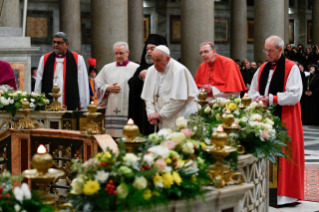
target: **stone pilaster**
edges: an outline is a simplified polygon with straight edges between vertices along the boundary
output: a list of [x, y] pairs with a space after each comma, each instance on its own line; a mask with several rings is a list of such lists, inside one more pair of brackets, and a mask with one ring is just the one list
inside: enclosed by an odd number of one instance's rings
[[285, 48], [286, 48], [286, 44], [289, 44], [289, 0], [284, 0], [284, 37], [283, 39], [285, 44]]
[[19, 21], [20, 17], [19, 8], [19, 0], [0, 0], [0, 9], [1, 11], [1, 6], [3, 5], [1, 17], [0, 22], [0, 27], [10, 27], [19, 28]]
[[312, 44], [315, 45], [319, 45], [319, 0], [313, 0], [312, 3], [313, 4], [312, 7]]

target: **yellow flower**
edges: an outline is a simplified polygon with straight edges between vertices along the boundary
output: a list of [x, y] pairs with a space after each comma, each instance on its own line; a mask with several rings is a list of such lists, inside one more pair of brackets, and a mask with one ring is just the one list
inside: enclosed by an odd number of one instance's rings
[[207, 146], [205, 142], [201, 142], [201, 147], [203, 148]]
[[110, 152], [106, 152], [102, 155], [101, 160], [102, 161], [108, 161], [108, 158], [109, 160], [112, 156]]
[[152, 196], [160, 196], [160, 193], [156, 191], [153, 191], [152, 194]]
[[197, 179], [195, 175], [194, 174], [191, 178], [192, 181], [195, 182], [197, 181]]
[[100, 184], [96, 181], [88, 180], [90, 181], [87, 181], [84, 185], [83, 189], [83, 193], [86, 195], [92, 195], [99, 191], [100, 189]]
[[152, 197], [152, 193], [150, 189], [146, 189], [143, 193], [144, 199], [147, 200], [151, 198]]
[[177, 185], [180, 186], [181, 181], [182, 183], [182, 179], [179, 174], [180, 173], [178, 173], [174, 171], [172, 174], [174, 180]]
[[172, 163], [172, 161], [168, 156], [165, 160], [166, 163], [168, 164]]
[[162, 175], [164, 188], [170, 188], [172, 184], [173, 186], [174, 182], [172, 175], [171, 174], [171, 173], [165, 173]]
[[228, 109], [232, 110], [232, 111], [236, 109], [237, 109], [237, 107], [235, 103], [231, 103], [228, 105]]
[[163, 179], [162, 178], [161, 176], [157, 175], [155, 176], [154, 176], [153, 181], [156, 185], [156, 183], [161, 183]]

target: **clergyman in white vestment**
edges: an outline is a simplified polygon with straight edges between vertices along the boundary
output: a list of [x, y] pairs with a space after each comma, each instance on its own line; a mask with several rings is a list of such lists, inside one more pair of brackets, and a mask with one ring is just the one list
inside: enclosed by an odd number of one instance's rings
[[[127, 43], [123, 42], [118, 42], [114, 44], [114, 51], [116, 62], [111, 63], [104, 66], [96, 78], [98, 101], [98, 106], [103, 106], [107, 105], [105, 117], [105, 125], [106, 133], [114, 137], [122, 137], [123, 127], [127, 122], [128, 116], [128, 106], [129, 88], [128, 81], [133, 75], [139, 65], [135, 63], [128, 60], [129, 51]], [[109, 96], [106, 98], [107, 94]]]
[[195, 100], [198, 94], [198, 90], [193, 78], [188, 69], [178, 62], [170, 57], [170, 50], [165, 46], [161, 45], [156, 47], [152, 55], [154, 65], [149, 68], [147, 72], [141, 96], [141, 98], [145, 100], [148, 117], [149, 122], [154, 125], [158, 124], [160, 129], [165, 128], [171, 128], [175, 126], [175, 121], [178, 117], [183, 116], [186, 118], [192, 113], [196, 112], [199, 107]]

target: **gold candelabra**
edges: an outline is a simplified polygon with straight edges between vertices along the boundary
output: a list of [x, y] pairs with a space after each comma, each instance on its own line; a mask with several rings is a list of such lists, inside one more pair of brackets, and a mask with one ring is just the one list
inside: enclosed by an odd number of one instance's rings
[[67, 110], [67, 106], [66, 105], [62, 105], [58, 100], [58, 98], [63, 94], [59, 93], [61, 89], [56, 85], [58, 84], [55, 84], [52, 89], [52, 93], [50, 93], [48, 94], [54, 98], [54, 100], [51, 104], [46, 106], [45, 109], [47, 111], [56, 111]]
[[146, 141], [146, 139], [142, 138], [137, 138], [137, 137], [139, 133], [139, 129], [137, 125], [135, 125], [133, 120], [131, 119], [129, 119], [127, 123], [123, 128], [123, 134], [125, 137], [125, 139], [126, 151], [133, 154], [140, 144]]
[[204, 89], [201, 89], [201, 91], [198, 95], [198, 99], [200, 100], [196, 100], [197, 103], [201, 105], [201, 107], [202, 107], [207, 104], [208, 104], [208, 101], [206, 100], [208, 96]]
[[39, 123], [35, 120], [32, 119], [28, 117], [28, 114], [34, 109], [30, 109], [30, 104], [25, 97], [24, 100], [22, 102], [22, 109], [19, 109], [20, 112], [24, 114], [24, 118], [20, 119], [14, 126], [15, 129], [32, 129], [39, 128]]
[[96, 121], [97, 117], [101, 115], [101, 113], [97, 112], [97, 107], [94, 103], [93, 100], [87, 108], [89, 112], [82, 114], [86, 116], [87, 116], [87, 122], [86, 126], [81, 129], [81, 133], [86, 134], [91, 134], [89, 135], [96, 134], [101, 134], [105, 132], [105, 128], [104, 127], [99, 125]]
[[248, 107], [250, 105], [252, 101], [252, 100], [248, 95], [246, 92], [241, 100], [241, 102], [244, 108]]
[[229, 165], [223, 164], [223, 159], [231, 153], [237, 151], [237, 149], [233, 147], [229, 146], [225, 146], [228, 141], [228, 136], [223, 130], [222, 126], [221, 125], [217, 128], [217, 132], [213, 133], [211, 136], [211, 143], [215, 145], [211, 146], [207, 146], [202, 149], [212, 155], [216, 159], [216, 163], [212, 165], [210, 165], [208, 173], [210, 177], [211, 177], [215, 187], [220, 188], [224, 187], [224, 186], [229, 184], [229, 182], [232, 182], [236, 184], [241, 184], [243, 181], [243, 177], [241, 173], [239, 172], [234, 173], [231, 169]]

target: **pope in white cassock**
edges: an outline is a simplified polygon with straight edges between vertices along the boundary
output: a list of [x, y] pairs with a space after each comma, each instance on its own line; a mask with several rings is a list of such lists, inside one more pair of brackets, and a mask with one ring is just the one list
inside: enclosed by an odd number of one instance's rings
[[60, 93], [64, 94], [57, 99], [61, 104], [65, 104], [68, 110], [86, 109], [89, 103], [90, 94], [89, 93], [88, 77], [85, 62], [82, 56], [74, 52], [68, 51], [69, 42], [68, 37], [64, 32], [59, 32], [54, 35], [52, 43], [54, 51], [44, 55], [40, 59], [34, 92], [45, 93], [48, 98], [52, 99], [52, 97], [48, 95], [52, 90], [53, 85], [56, 84], [60, 89]]
[[175, 120], [181, 116], [187, 117], [192, 113], [196, 112], [199, 107], [195, 101], [194, 101], [198, 94], [198, 90], [193, 78], [188, 69], [178, 62], [170, 57], [170, 51], [166, 46], [160, 45], [155, 48], [152, 54], [154, 65], [149, 68], [147, 72], [141, 96], [141, 98], [145, 100], [148, 117], [149, 122], [154, 125], [158, 124], [160, 129], [165, 128], [171, 128], [175, 126]]
[[98, 105], [103, 106], [107, 105], [105, 117], [105, 124], [106, 134], [109, 134], [113, 137], [122, 137], [123, 126], [127, 123], [128, 115], [128, 107], [129, 89], [128, 80], [132, 77], [136, 70], [139, 65], [135, 63], [128, 60], [129, 52], [129, 48], [127, 43], [123, 42], [116, 42], [113, 47], [115, 56], [116, 62], [111, 63], [104, 66], [97, 76], [95, 81], [98, 89], [97, 93], [98, 97]]

